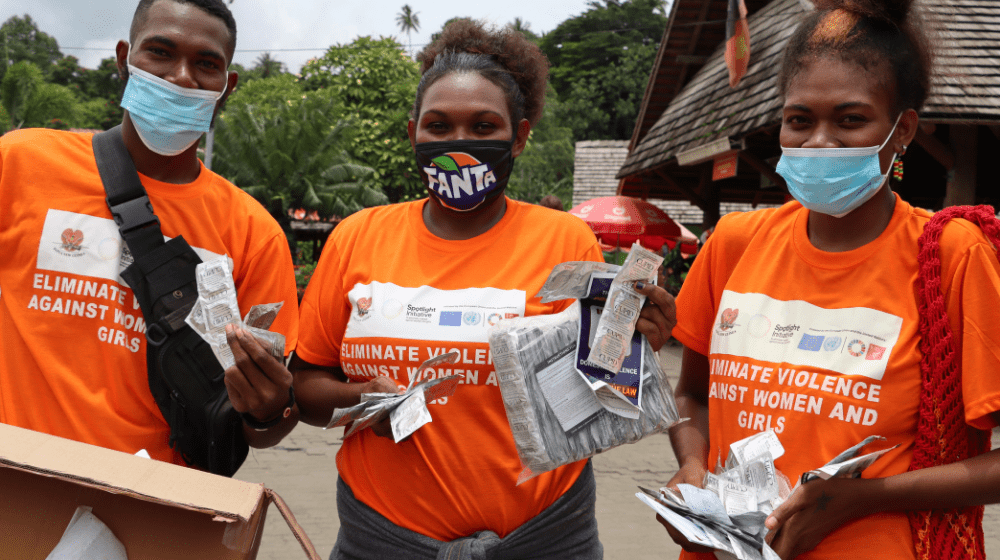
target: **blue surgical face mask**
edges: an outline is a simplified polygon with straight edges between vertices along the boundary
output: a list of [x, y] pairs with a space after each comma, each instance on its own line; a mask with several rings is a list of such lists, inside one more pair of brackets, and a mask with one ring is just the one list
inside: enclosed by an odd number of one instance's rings
[[888, 177], [888, 172], [883, 175], [878, 154], [892, 136], [899, 121], [899, 116], [886, 141], [879, 146], [860, 148], [782, 148], [782, 155], [775, 170], [786, 180], [789, 193], [807, 209], [840, 218], [855, 210], [874, 196]]
[[180, 87], [134, 66], [129, 62], [128, 67], [130, 74], [120, 106], [129, 112], [130, 117], [141, 140], [151, 151], [166, 156], [174, 156], [183, 152], [199, 141], [202, 135], [209, 130], [217, 102], [225, 92], [226, 87], [220, 92]]

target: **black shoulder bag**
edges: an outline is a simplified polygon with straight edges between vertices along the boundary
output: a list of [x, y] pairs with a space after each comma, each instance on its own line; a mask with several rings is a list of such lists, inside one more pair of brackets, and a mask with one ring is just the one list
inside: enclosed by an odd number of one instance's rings
[[232, 407], [224, 381], [224, 371], [207, 343], [184, 321], [197, 299], [195, 266], [202, 261], [181, 235], [165, 243], [158, 220], [124, 143], [119, 126], [93, 136], [93, 147], [98, 168], [107, 196], [107, 202], [133, 261], [120, 275], [133, 291], [146, 321], [148, 383], [152, 394], [170, 429], [169, 446], [177, 449], [188, 463], [218, 475], [233, 476], [248, 455], [241, 417]]

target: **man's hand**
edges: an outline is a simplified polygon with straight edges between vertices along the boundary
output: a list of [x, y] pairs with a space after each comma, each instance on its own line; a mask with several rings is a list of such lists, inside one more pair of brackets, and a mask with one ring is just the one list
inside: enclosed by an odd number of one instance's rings
[[[690, 462], [680, 468], [667, 484], [667, 488], [676, 489], [678, 484], [689, 484], [699, 488], [703, 487], [704, 479], [706, 472], [705, 468], [701, 465]], [[666, 529], [671, 538], [686, 551], [700, 553], [710, 553], [714, 549], [691, 543], [684, 537], [682, 533], [675, 528], [657, 513], [656, 518]]]
[[[370, 381], [366, 382], [361, 389], [361, 393], [384, 393], [397, 394], [403, 392], [403, 388], [399, 387], [396, 383], [386, 376], [378, 376]], [[391, 417], [388, 417], [382, 421], [371, 425], [370, 427], [375, 434], [381, 437], [385, 437], [393, 440], [394, 438], [391, 428]]]
[[671, 337], [671, 332], [676, 323], [676, 308], [674, 297], [663, 288], [648, 283], [636, 282], [636, 291], [648, 297], [643, 307], [636, 325], [636, 330], [645, 335], [654, 351], [658, 351]]
[[241, 413], [248, 413], [258, 420], [265, 422], [273, 419], [283, 412], [289, 398], [289, 389], [294, 378], [287, 368], [264, 349], [250, 332], [229, 324], [226, 328], [228, 343], [234, 355], [236, 365], [225, 370], [225, 383], [234, 409]]

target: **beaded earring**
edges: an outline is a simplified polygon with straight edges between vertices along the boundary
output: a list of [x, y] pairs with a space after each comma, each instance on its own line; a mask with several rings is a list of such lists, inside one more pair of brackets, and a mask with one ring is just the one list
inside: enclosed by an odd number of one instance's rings
[[903, 177], [903, 163], [901, 158], [896, 158], [892, 166], [892, 175], [894, 180], [898, 181], [902, 181]]
[[892, 165], [892, 175], [894, 180], [898, 181], [902, 181], [903, 177], [903, 164], [902, 157], [905, 153], [907, 148], [905, 145], [902, 148], [901, 153], [897, 156]]

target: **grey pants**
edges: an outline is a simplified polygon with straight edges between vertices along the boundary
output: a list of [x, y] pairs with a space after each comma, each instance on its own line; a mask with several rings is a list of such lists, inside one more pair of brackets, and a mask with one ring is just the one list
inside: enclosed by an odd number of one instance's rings
[[586, 466], [570, 489], [550, 506], [502, 539], [494, 532], [486, 530], [449, 542], [443, 542], [398, 526], [355, 498], [350, 488], [339, 477], [337, 484], [337, 504], [341, 527], [330, 560], [385, 560], [398, 558], [436, 560], [511, 560], [532, 559], [603, 560], [603, 546], [599, 540], [595, 514], [596, 488], [592, 465], [589, 460]]

